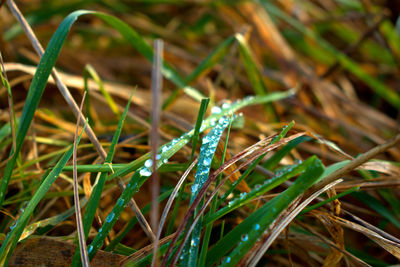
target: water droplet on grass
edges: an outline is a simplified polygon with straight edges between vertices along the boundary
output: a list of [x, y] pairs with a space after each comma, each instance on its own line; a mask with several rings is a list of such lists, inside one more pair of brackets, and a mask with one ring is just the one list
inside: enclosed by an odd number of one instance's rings
[[150, 170], [146, 168], [142, 168], [139, 172], [141, 176], [143, 176], [147, 177], [151, 175], [151, 171]]
[[150, 168], [152, 165], [153, 164], [151, 159], [149, 159], [145, 161], [144, 166], [148, 168]]
[[211, 158], [205, 158], [203, 162], [204, 165], [210, 165], [212, 160]]
[[213, 106], [215, 107], [212, 107], [211, 112], [213, 114], [217, 114], [221, 113], [221, 108], [217, 106]]
[[248, 240], [248, 235], [247, 234], [243, 234], [241, 237], [241, 240], [245, 242], [246, 241]]
[[113, 218], [114, 220], [115, 214], [114, 213], [110, 213], [106, 218], [106, 222], [108, 222], [108, 223], [112, 222]]

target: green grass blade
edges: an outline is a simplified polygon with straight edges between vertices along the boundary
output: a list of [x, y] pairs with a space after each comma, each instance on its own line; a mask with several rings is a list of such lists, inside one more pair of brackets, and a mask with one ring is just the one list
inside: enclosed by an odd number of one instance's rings
[[[201, 188], [207, 180], [211, 166], [212, 161], [215, 151], [223, 132], [228, 125], [231, 120], [227, 117], [223, 117], [219, 119], [217, 124], [202, 140], [202, 145], [200, 149], [200, 153], [199, 157], [198, 166], [195, 176], [195, 180], [191, 188], [191, 204], [198, 194]], [[186, 245], [185, 253], [182, 253], [181, 257], [181, 266], [196, 266], [197, 264], [198, 255], [200, 244], [200, 238], [202, 226], [202, 219], [199, 220], [191, 235], [191, 240]], [[193, 216], [194, 218], [197, 214], [198, 210], [203, 205], [199, 205]]]
[[[114, 114], [118, 117], [121, 115], [119, 110], [116, 104], [111, 96], [106, 90], [100, 77], [97, 73], [95, 69], [90, 65], [86, 65], [85, 68], [85, 72], [89, 74], [94, 81], [98, 86], [100, 90], [100, 91], [106, 100], [107, 103]], [[86, 83], [86, 78], [85, 81]]]
[[204, 220], [205, 223], [209, 223], [218, 219], [230, 212], [250, 202], [254, 199], [264, 194], [274, 188], [278, 186], [289, 179], [305, 171], [313, 164], [315, 159], [311, 157], [298, 165], [291, 168], [285, 172], [265, 181], [263, 184], [257, 186], [251, 191], [247, 193], [241, 193], [239, 197], [233, 200], [229, 201], [228, 205], [222, 208], [212, 215], [211, 216], [207, 216]]
[[[260, 96], [264, 95], [269, 91], [265, 84], [262, 76], [253, 56], [250, 48], [245, 39], [243, 35], [239, 34], [236, 34], [235, 37], [239, 45], [239, 50], [241, 57], [243, 63], [250, 81], [255, 91], [256, 95], [260, 95]], [[266, 110], [268, 118], [272, 121], [277, 121], [276, 113], [272, 105], [266, 105]]]
[[[29, 202], [27, 206], [8, 234], [0, 249], [0, 262], [2, 266], [7, 266], [7, 263], [25, 227], [28, 223], [29, 219], [40, 200], [41, 200], [62, 171], [62, 169], [68, 161], [72, 155], [73, 147], [71, 147], [62, 157], [57, 164], [44, 180]], [[83, 131], [77, 140], [77, 144], [80, 141]]]
[[201, 126], [210, 100], [209, 98], [206, 98], [201, 100], [201, 103], [197, 118], [192, 139], [192, 150], [190, 160], [192, 163], [199, 137], [200, 129]]
[[[213, 228], [213, 224], [209, 222], [206, 226], [205, 232], [203, 236], [202, 247], [199, 257], [199, 262], [198, 266], [203, 267], [205, 264], [206, 257], [209, 245], [211, 234]], [[224, 149], [222, 154], [220, 166], [224, 163], [227, 150], [228, 142], [231, 128], [233, 119], [232, 121], [231, 119], [227, 130], [227, 134], [224, 146]], [[210, 210], [208, 214], [214, 214], [218, 206], [217, 205], [217, 198], [213, 198]], [[222, 177], [222, 173], [221, 173], [218, 178], [216, 182], [216, 185], [220, 184], [221, 179]]]
[[[83, 217], [84, 231], [85, 239], [88, 235], [93, 222], [96, 211], [99, 205], [102, 192], [106, 181], [107, 173], [103, 172], [100, 176], [89, 198], [87, 206]], [[115, 148], [118, 142], [123, 126], [132, 98], [132, 95], [129, 99], [125, 109], [121, 117], [115, 133], [112, 140], [110, 148], [105, 161], [105, 164], [111, 164], [115, 152]], [[79, 262], [80, 256], [80, 252], [78, 247], [77, 247], [72, 261], [71, 266], [76, 266]]]
[[323, 172], [324, 168], [320, 160], [314, 156], [310, 158], [312, 162], [303, 174], [286, 190], [259, 209], [248, 217], [239, 225], [230, 232], [213, 247], [208, 254], [206, 265], [210, 266], [219, 262], [228, 251], [233, 250], [222, 262], [222, 266], [235, 266], [243, 256], [254, 244], [267, 228], [291, 202], [295, 199], [314, 183], [320, 177]]

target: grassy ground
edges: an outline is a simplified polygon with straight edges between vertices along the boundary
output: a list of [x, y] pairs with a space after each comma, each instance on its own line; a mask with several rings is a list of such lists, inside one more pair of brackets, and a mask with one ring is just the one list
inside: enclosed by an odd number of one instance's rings
[[261, 1], [111, 1], [6, 1], [0, 9], [1, 90], [0, 137], [0, 232], [0, 263], [8, 266], [71, 265], [116, 266], [178, 265], [183, 266], [320, 266], [383, 266], [397, 264], [400, 254], [400, 209], [399, 90], [400, 39], [396, 1]]

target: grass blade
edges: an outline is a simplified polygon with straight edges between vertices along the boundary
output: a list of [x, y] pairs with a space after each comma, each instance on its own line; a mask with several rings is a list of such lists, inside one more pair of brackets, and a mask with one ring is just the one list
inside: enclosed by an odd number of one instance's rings
[[[102, 172], [89, 198], [87, 206], [84, 214], [83, 221], [83, 225], [85, 238], [87, 238], [95, 216], [96, 211], [99, 205], [103, 189], [106, 182], [107, 172]], [[131, 96], [120, 119], [119, 123], [113, 137], [110, 148], [105, 161], [105, 165], [111, 164], [113, 158], [115, 153], [116, 146], [118, 142], [123, 126], [132, 98]], [[77, 264], [80, 256], [78, 248], [77, 248], [71, 265], [73, 266]]]
[[245, 219], [242, 223], [235, 228], [216, 244], [210, 251], [208, 254], [206, 265], [209, 266], [216, 263], [231, 249], [235, 247], [231, 253], [222, 261], [222, 266], [235, 266], [241, 259], [246, 252], [250, 249], [257, 239], [267, 228], [280, 213], [295, 199], [315, 182], [323, 172], [324, 167], [320, 161], [314, 156], [311, 159], [312, 163], [301, 176], [297, 178], [295, 182], [286, 190]]
[[[199, 161], [194, 183], [191, 188], [192, 195], [190, 204], [195, 199], [200, 189], [204, 184], [208, 177], [211, 166], [212, 159], [214, 155], [215, 151], [223, 132], [228, 125], [230, 121], [230, 119], [226, 117], [219, 118], [218, 124], [202, 139], [202, 145], [200, 149]], [[198, 253], [200, 245], [200, 240], [201, 228], [202, 220], [200, 219], [191, 236], [191, 240], [189, 244], [184, 246], [187, 246], [186, 253], [182, 254], [183, 257], [181, 263], [184, 266], [196, 266], [198, 257]], [[193, 216], [196, 216], [197, 212], [196, 210]]]
[[[80, 116], [77, 121], [73, 147], [73, 180], [74, 200], [74, 204], [76, 216], [77, 232], [78, 230], [79, 247], [81, 255], [81, 262], [84, 267], [90, 266], [90, 261], [89, 263], [88, 256], [86, 246], [86, 240], [83, 228], [82, 218], [79, 199], [78, 184], [78, 180], [76, 168], [77, 162], [77, 140], [79, 133]], [[80, 108], [82, 110], [83, 105], [86, 94], [84, 92]]]
[[[62, 169], [66, 164], [72, 155], [73, 147], [71, 147], [62, 157], [50, 173], [46, 177], [33, 196], [22, 214], [18, 220], [7, 235], [0, 249], [0, 263], [5, 266], [6, 266], [9, 259], [24, 229], [27, 224], [29, 219], [40, 200], [41, 200], [62, 171]], [[77, 141], [77, 143], [79, 142], [82, 134], [82, 132]]]

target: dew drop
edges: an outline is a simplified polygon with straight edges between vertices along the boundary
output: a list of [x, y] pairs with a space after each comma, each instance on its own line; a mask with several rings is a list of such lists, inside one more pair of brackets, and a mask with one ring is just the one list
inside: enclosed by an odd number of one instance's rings
[[255, 224], [254, 227], [254, 228], [256, 231], [260, 229], [260, 225], [259, 224]]
[[197, 192], [198, 190], [198, 184], [193, 184], [191, 188], [192, 193], [193, 192]]
[[256, 184], [254, 188], [256, 190], [260, 189], [261, 187], [261, 185], [260, 184]]
[[228, 121], [227, 120], [225, 117], [221, 117], [218, 122], [220, 123], [218, 124], [224, 124]]
[[114, 220], [115, 214], [114, 213], [110, 213], [106, 218], [106, 222], [108, 222], [108, 223], [112, 222], [113, 218]]
[[10, 230], [13, 230], [17, 224], [18, 220], [16, 221], [11, 225], [10, 224], [10, 228], [9, 226]]
[[159, 154], [156, 155], [156, 160], [160, 160], [161, 159], [161, 155]]
[[294, 163], [297, 165], [302, 163], [302, 160], [298, 159], [296, 159]]
[[169, 149], [169, 147], [167, 146], [163, 146], [161, 151], [163, 152], [161, 153], [164, 153], [168, 151]]
[[142, 168], [139, 173], [140, 173], [141, 176], [143, 176], [147, 177], [151, 175], [151, 171], [150, 170], [146, 168]]
[[178, 144], [178, 138], [177, 140], [176, 138], [172, 140], [171, 143], [172, 146], [176, 144], [177, 142]]
[[246, 241], [248, 240], [248, 235], [247, 234], [243, 234], [241, 237], [241, 240], [245, 242]]
[[94, 246], [90, 245], [88, 247], [88, 253], [91, 253], [93, 251], [93, 247]]
[[217, 114], [221, 113], [221, 108], [217, 106], [213, 106], [215, 107], [212, 107], [211, 112], [213, 114]]
[[164, 164], [168, 162], [168, 159], [164, 158], [162, 161], [163, 164], [164, 162]]
[[210, 121], [210, 125], [213, 126], [217, 125], [216, 124], [216, 118], [212, 118]]
[[144, 166], [148, 168], [150, 168], [152, 165], [153, 164], [151, 159], [149, 159], [145, 161]]
[[231, 258], [230, 257], [226, 257], [224, 261], [225, 263], [229, 263], [231, 260]]
[[228, 103], [223, 103], [222, 105], [222, 109], [226, 109], [230, 108], [231, 105]]
[[211, 158], [205, 158], [203, 162], [203, 164], [208, 166], [209, 165], [211, 164]]
[[212, 139], [211, 137], [207, 135], [208, 136], [205, 136], [202, 140], [203, 144], [205, 144], [213, 140]]
[[116, 204], [116, 206], [122, 206], [124, 204], [124, 200], [120, 198], [119, 198]]

